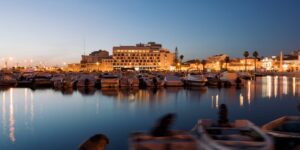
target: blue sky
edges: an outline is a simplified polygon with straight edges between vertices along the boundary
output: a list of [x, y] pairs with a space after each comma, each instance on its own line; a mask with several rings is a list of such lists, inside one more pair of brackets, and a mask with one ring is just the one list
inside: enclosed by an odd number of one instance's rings
[[263, 56], [278, 54], [281, 48], [287, 53], [292, 50], [300, 48], [300, 0], [225, 0], [221, 1], [211, 0], [204, 1], [198, 0], [182, 1], [168, 0], [64, 0], [50, 0], [46, 1], [36, 0], [1, 0], [0, 5], [0, 58], [14, 56], [13, 63], [21, 63], [26, 59], [33, 59], [35, 63], [40, 62], [60, 65], [64, 62], [79, 62], [80, 55], [84, 53], [84, 41], [86, 41], [86, 53], [99, 49], [111, 50], [113, 46], [124, 45], [130, 45], [142, 42], [155, 41], [163, 44], [163, 46], [172, 50], [177, 46], [186, 59], [197, 58], [203, 58], [207, 56], [222, 53], [227, 53], [233, 57], [240, 57], [245, 49], [251, 52], [256, 50]]

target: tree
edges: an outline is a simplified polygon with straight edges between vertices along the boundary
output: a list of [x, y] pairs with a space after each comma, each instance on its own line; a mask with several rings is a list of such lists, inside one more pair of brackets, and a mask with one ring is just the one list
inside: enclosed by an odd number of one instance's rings
[[180, 55], [180, 63], [182, 63], [184, 56], [185, 55]]
[[254, 51], [253, 54], [252, 54], [255, 59], [255, 65], [254, 68], [255, 66], [254, 72], [256, 72], [256, 61], [259, 55], [257, 51]]
[[203, 67], [203, 72], [205, 72], [205, 66], [207, 62], [204, 58], [201, 62], [201, 63]]
[[245, 59], [245, 71], [247, 71], [247, 59], [249, 56], [249, 52], [247, 51], [245, 51], [243, 55], [244, 55]]
[[183, 61], [184, 55], [180, 55], [179, 59], [180, 57], [180, 69], [181, 71], [181, 66]]
[[226, 65], [225, 63], [226, 67], [226, 70], [228, 70], [227, 66], [230, 60], [229, 56], [226, 56], [224, 62], [225, 60]]

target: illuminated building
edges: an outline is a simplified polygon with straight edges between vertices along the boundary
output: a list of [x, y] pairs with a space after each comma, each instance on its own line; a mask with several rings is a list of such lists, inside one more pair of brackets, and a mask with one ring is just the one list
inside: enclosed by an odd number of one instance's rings
[[143, 44], [141, 43], [134, 46], [119, 46], [113, 47], [113, 65], [114, 69], [129, 68], [134, 68], [138, 70], [170, 70], [171, 65], [172, 65], [175, 58], [175, 53], [171, 53], [168, 49], [162, 48], [162, 45], [154, 42], [148, 42], [148, 44]]

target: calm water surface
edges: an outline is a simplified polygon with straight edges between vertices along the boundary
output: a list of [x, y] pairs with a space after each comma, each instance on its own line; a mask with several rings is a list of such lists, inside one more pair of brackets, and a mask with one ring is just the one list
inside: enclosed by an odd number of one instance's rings
[[13, 88], [0, 91], [0, 149], [65, 149], [76, 149], [84, 140], [97, 133], [104, 133], [109, 137], [110, 143], [107, 149], [127, 149], [128, 134], [134, 131], [147, 130], [151, 128], [157, 118], [169, 112], [175, 112], [179, 116], [173, 128], [188, 130], [192, 128], [198, 119], [203, 118], [217, 119], [217, 110], [220, 104], [225, 103], [229, 109], [229, 119], [232, 120], [240, 118], [245, 118], [250, 120], [258, 125], [261, 125], [283, 115], [300, 115], [300, 78], [286, 77], [271, 77], [267, 76], [247, 83], [244, 88], [240, 89], [233, 88], [202, 88], [194, 89], [172, 88], [133, 90], [122, 89], [118, 90], [96, 90], [56, 91], [51, 89], [35, 90], [24, 88]]

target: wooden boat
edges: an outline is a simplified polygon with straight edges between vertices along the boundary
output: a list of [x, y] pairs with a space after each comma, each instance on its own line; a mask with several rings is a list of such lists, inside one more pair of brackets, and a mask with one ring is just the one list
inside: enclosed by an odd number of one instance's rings
[[95, 86], [95, 82], [96, 80], [94, 76], [93, 75], [83, 74], [78, 78], [77, 86], [78, 88], [85, 87], [90, 87], [94, 88]]
[[144, 75], [142, 78], [143, 82], [145, 83], [147, 87], [163, 87], [165, 83], [166, 82], [162, 79], [156, 76], [152, 75]]
[[270, 137], [263, 132], [256, 126], [248, 120], [237, 120], [232, 123], [230, 123], [226, 126], [221, 126], [217, 123], [211, 120], [207, 119], [202, 119], [204, 120], [199, 120], [197, 124], [193, 130], [197, 134], [198, 138], [197, 142], [200, 149], [211, 150], [225, 150], [242, 149], [269, 150], [273, 149], [273, 143]]
[[185, 77], [184, 81], [187, 86], [205, 86], [205, 85], [207, 81], [207, 79], [204, 75], [195, 73], [192, 73], [188, 74], [186, 78]]
[[129, 149], [132, 150], [139, 150], [143, 149], [152, 150], [164, 150], [168, 149], [175, 150], [196, 150], [197, 148], [197, 143], [195, 138], [189, 132], [181, 131], [173, 131], [173, 136], [156, 137], [149, 134], [140, 132], [141, 133], [134, 133], [129, 136]]
[[276, 148], [281, 149], [295, 149], [300, 148], [300, 116], [283, 116], [268, 123], [262, 126], [262, 130], [273, 137], [275, 141], [275, 144]]
[[176, 86], [183, 86], [184, 85], [180, 77], [173, 75], [166, 75], [164, 79], [165, 83], [166, 88], [167, 87]]
[[139, 85], [139, 80], [134, 72], [127, 72], [121, 75], [123, 76], [120, 78], [120, 86], [123, 87], [138, 87]]
[[119, 87], [120, 82], [119, 80], [119, 76], [115, 74], [111, 74], [105, 73], [106, 74], [102, 74], [101, 77], [101, 88], [114, 87]]
[[300, 116], [284, 116], [270, 122], [262, 126], [262, 130], [275, 137], [288, 138], [299, 138], [300, 140]]
[[20, 75], [17, 79], [17, 86], [20, 87], [29, 87], [33, 85], [33, 82], [34, 74], [30, 72], [31, 73], [24, 73], [20, 74]]
[[0, 75], [0, 86], [3, 87], [8, 87], [15, 86], [17, 85], [17, 81], [13, 76], [12, 74], [10, 74], [4, 73]]
[[32, 82], [34, 87], [51, 87], [52, 85], [52, 83], [50, 79], [51, 79], [52, 75], [47, 73], [39, 73], [35, 74], [35, 75]]

